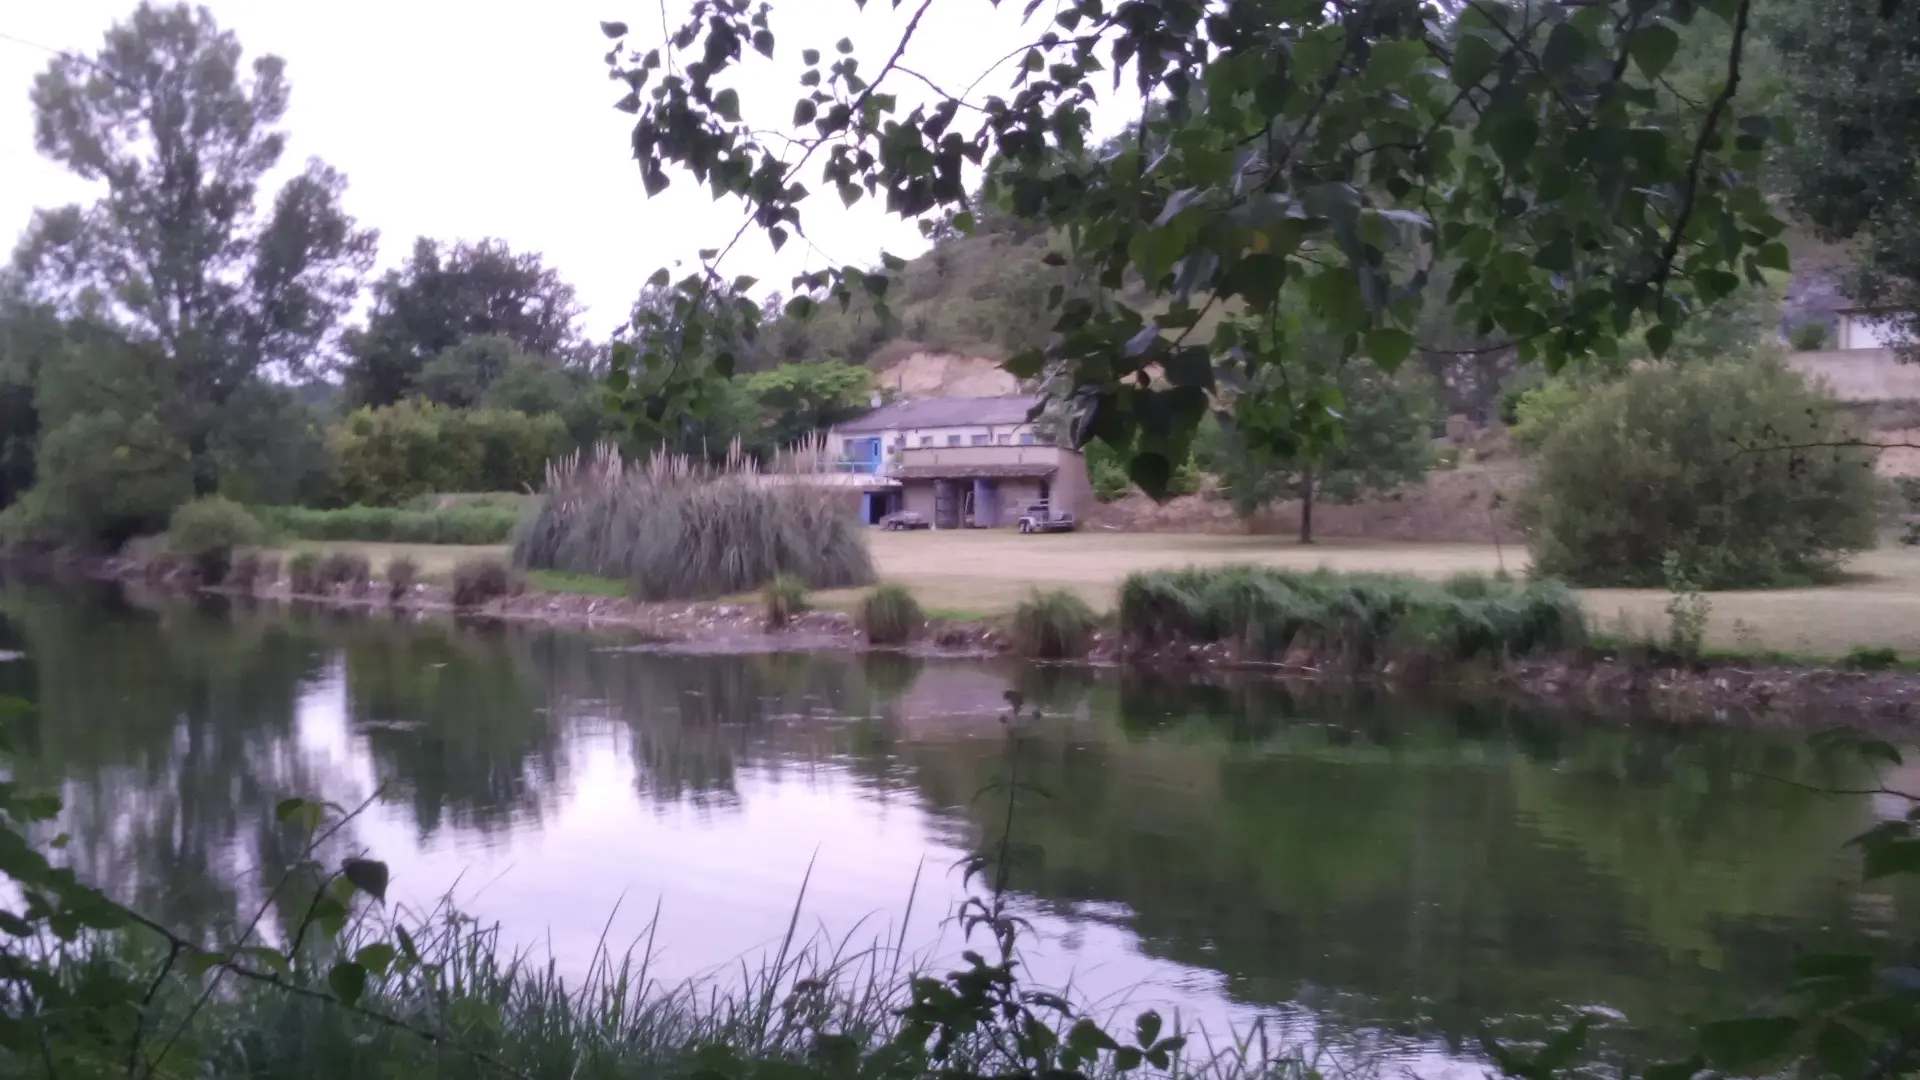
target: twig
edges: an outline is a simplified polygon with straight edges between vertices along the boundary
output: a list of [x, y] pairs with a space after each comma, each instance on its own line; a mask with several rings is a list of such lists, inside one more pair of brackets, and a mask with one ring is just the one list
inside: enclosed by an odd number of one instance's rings
[[128, 1077], [134, 1076], [140, 1044], [147, 1022], [149, 1009], [159, 989], [170, 972], [183, 949], [181, 944], [174, 942], [169, 944], [167, 957], [143, 998], [139, 1015], [130, 1043], [126, 1069]]
[[1716, 132], [1721, 117], [1737, 92], [1740, 80], [1740, 66], [1751, 8], [1751, 0], [1741, 0], [1736, 13], [1728, 56], [1726, 83], [1713, 101], [1696, 142], [1687, 173], [1685, 199], [1663, 251], [1660, 263], [1654, 269], [1646, 284], [1654, 287], [1663, 296], [1686, 230], [1697, 203], [1697, 192], [1708, 144]]

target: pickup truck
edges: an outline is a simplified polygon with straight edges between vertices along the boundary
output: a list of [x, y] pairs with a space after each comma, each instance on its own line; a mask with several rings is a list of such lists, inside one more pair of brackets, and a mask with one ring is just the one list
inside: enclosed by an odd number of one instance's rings
[[1055, 513], [1046, 503], [1038, 503], [1030, 506], [1022, 513], [1018, 520], [1018, 529], [1023, 534], [1073, 531], [1078, 527], [1072, 513]]

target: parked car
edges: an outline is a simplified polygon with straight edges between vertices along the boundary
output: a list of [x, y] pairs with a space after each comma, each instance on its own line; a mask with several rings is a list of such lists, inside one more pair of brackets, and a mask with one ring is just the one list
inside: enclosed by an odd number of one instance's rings
[[1027, 507], [1018, 520], [1019, 531], [1024, 534], [1072, 531], [1078, 527], [1072, 513], [1056, 513], [1045, 503], [1037, 503]]
[[882, 529], [888, 531], [902, 531], [926, 529], [931, 528], [931, 523], [920, 512], [910, 511], [898, 511], [882, 518], [879, 524]]

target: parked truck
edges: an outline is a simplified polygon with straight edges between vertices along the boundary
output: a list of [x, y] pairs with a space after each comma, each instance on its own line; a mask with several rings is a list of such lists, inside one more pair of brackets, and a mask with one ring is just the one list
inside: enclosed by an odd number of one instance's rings
[[1078, 526], [1072, 513], [1055, 512], [1046, 501], [1030, 505], [1021, 515], [1018, 520], [1018, 529], [1023, 534], [1027, 534], [1074, 531]]

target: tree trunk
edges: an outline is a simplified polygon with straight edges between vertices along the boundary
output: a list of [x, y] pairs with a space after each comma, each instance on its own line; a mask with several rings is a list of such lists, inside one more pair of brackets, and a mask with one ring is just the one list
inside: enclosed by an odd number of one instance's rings
[[1310, 471], [1303, 474], [1300, 489], [1301, 506], [1300, 523], [1300, 543], [1304, 545], [1314, 544], [1312, 529], [1312, 515], [1316, 485], [1314, 476]]

